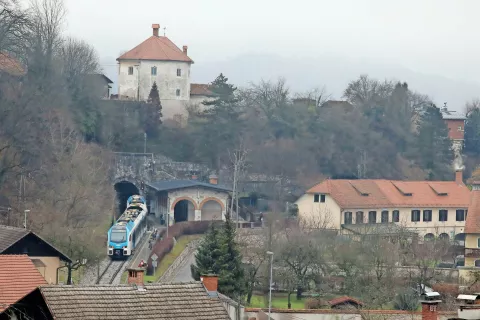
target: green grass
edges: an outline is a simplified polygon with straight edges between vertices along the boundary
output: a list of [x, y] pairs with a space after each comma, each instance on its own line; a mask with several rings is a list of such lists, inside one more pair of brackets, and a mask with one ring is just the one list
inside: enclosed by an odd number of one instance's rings
[[[264, 297], [260, 295], [253, 295], [249, 307], [256, 308], [268, 308], [268, 295]], [[273, 296], [272, 294], [272, 308], [287, 309], [288, 307], [288, 297], [285, 295], [281, 295]], [[292, 309], [305, 309], [305, 299], [297, 300], [295, 294], [291, 294], [291, 301]]]
[[[158, 266], [155, 274], [150, 276], [145, 275], [144, 280], [146, 282], [156, 282], [165, 272], [168, 268], [181, 253], [186, 247], [190, 242], [201, 237], [201, 235], [186, 235], [188, 236], [183, 236], [178, 239], [176, 244], [173, 248], [171, 252], [166, 255], [160, 262]], [[122, 277], [123, 279], [123, 274]]]

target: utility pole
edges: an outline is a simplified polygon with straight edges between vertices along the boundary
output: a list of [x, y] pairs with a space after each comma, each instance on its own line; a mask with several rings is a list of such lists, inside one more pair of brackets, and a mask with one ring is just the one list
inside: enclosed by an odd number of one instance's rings
[[144, 133], [144, 154], [146, 154], [147, 137], [147, 133], [145, 131]]
[[27, 229], [27, 213], [31, 212], [29, 211], [31, 210], [24, 210], [24, 228]]

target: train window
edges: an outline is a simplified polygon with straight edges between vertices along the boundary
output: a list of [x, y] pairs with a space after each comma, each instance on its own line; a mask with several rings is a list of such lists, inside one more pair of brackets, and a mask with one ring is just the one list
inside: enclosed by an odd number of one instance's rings
[[112, 242], [121, 243], [126, 241], [126, 231], [114, 230], [112, 230], [110, 238], [111, 243]]

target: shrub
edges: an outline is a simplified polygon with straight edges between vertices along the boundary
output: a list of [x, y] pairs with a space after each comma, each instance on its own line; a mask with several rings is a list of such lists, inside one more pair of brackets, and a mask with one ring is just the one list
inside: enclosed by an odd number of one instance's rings
[[[150, 256], [148, 260], [148, 270], [152, 270], [151, 261], [151, 256], [155, 253], [158, 257], [157, 262], [160, 262], [164, 257], [167, 254], [171, 251], [174, 245], [173, 238], [178, 238], [184, 235], [203, 234], [208, 230], [210, 223], [216, 223], [218, 222], [202, 221], [187, 221], [183, 222], [176, 223], [169, 228], [168, 233], [168, 237], [156, 242], [153, 247]], [[162, 229], [160, 232], [160, 237], [166, 236], [166, 230]]]
[[395, 297], [394, 304], [394, 308], [397, 310], [415, 311], [418, 309], [419, 305], [419, 298], [417, 294], [411, 290], [407, 290], [405, 291], [400, 293]]

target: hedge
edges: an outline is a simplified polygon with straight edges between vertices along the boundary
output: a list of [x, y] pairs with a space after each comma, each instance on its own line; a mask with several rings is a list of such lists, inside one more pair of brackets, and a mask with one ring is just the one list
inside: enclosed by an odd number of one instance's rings
[[[185, 235], [202, 234], [206, 233], [211, 223], [215, 223], [210, 221], [187, 221], [183, 222], [176, 223], [168, 228], [168, 237], [163, 238], [166, 234], [166, 229], [162, 229], [159, 234], [159, 238], [160, 240], [155, 243], [153, 247], [147, 262], [148, 266], [147, 272], [152, 275], [153, 269], [151, 257], [154, 253], [158, 256], [157, 261], [158, 264], [173, 248], [174, 244], [173, 238], [179, 239], [178, 238]], [[222, 221], [217, 221], [220, 223]]]

